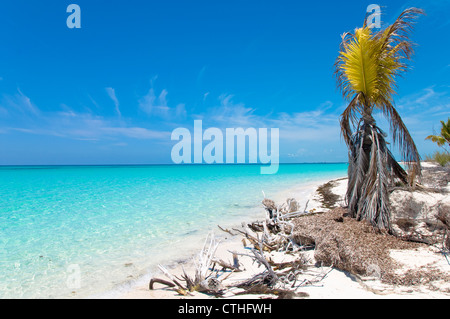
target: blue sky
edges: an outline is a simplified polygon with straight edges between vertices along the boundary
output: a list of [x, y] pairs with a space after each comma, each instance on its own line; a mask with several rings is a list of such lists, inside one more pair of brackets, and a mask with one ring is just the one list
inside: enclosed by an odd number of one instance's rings
[[[374, 3], [382, 5], [383, 25], [393, 22], [404, 8], [415, 6], [425, 9], [427, 15], [420, 18], [412, 37], [418, 45], [411, 70], [400, 80], [396, 105], [423, 157], [438, 148], [424, 138], [440, 128], [440, 121], [450, 117], [450, 0], [422, 1], [241, 1], [228, 0], [190, 1], [102, 1], [98, 0], [42, 1], [3, 0], [0, 5], [0, 165], [85, 164], [138, 164], [171, 163], [170, 152], [175, 142], [170, 139], [171, 132], [178, 127], [192, 128], [194, 119], [203, 119], [203, 127], [229, 127], [280, 128], [280, 162], [330, 162], [347, 161], [347, 149], [340, 135], [338, 118], [345, 106], [333, 76], [333, 64], [337, 56], [341, 34], [362, 25], [367, 5]], [[66, 7], [73, 2], [81, 7], [81, 29], [68, 29]]]

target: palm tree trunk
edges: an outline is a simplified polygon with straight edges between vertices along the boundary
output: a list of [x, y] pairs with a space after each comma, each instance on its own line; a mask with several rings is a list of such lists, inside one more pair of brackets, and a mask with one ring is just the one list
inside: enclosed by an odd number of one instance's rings
[[388, 189], [389, 179], [391, 175], [389, 170], [391, 158], [384, 138], [384, 134], [376, 125], [375, 121], [370, 112], [364, 112], [356, 133], [352, 136], [349, 155], [349, 178], [346, 199], [347, 197], [348, 211], [350, 215], [358, 220], [366, 220], [371, 223], [374, 227], [391, 232], [390, 213], [388, 202]]

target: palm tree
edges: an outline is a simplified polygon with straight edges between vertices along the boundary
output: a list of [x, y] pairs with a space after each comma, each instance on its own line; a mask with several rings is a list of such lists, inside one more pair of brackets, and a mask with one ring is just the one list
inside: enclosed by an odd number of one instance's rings
[[[445, 121], [441, 121], [442, 128], [441, 129], [441, 134], [439, 135], [431, 135], [426, 138], [426, 140], [430, 140], [438, 144], [438, 146], [442, 147], [447, 144], [450, 148], [450, 117], [445, 124]], [[450, 151], [446, 150], [447, 154], [448, 153]]]
[[[357, 28], [354, 33], [343, 33], [339, 54], [335, 64], [335, 74], [338, 86], [348, 104], [340, 119], [341, 132], [349, 150], [348, 188], [346, 196], [349, 214], [358, 220], [366, 220], [379, 229], [391, 232], [390, 213], [388, 202], [388, 187], [398, 179], [405, 183], [413, 183], [414, 178], [421, 175], [420, 157], [414, 142], [394, 105], [393, 96], [396, 92], [396, 77], [407, 71], [413, 52], [413, 44], [409, 37], [414, 21], [423, 11], [416, 8], [411, 8], [402, 12], [393, 24], [376, 32], [364, 24], [362, 28]], [[388, 119], [394, 143], [398, 144], [401, 155], [409, 170], [410, 175], [397, 163], [388, 147], [385, 139], [387, 135], [377, 125], [373, 115], [374, 110], [380, 111]]]

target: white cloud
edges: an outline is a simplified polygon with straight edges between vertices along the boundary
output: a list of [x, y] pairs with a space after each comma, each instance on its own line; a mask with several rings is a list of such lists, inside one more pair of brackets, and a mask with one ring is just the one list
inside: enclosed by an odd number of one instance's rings
[[159, 97], [156, 97], [155, 93], [153, 88], [151, 88], [148, 93], [139, 100], [139, 105], [140, 109], [149, 115], [154, 115], [162, 117], [166, 116], [168, 112], [167, 100], [166, 97], [168, 93], [165, 89], [160, 93]]
[[177, 121], [185, 119], [187, 115], [186, 105], [182, 103], [177, 104], [175, 107], [170, 107], [167, 100], [168, 92], [166, 89], [163, 89], [157, 97], [153, 88], [151, 88], [146, 95], [139, 99], [138, 103], [141, 110], [151, 117], [156, 117], [162, 119], [166, 121]]
[[169, 140], [171, 133], [163, 131], [156, 131], [145, 128], [137, 127], [111, 127], [105, 126], [100, 128], [100, 131], [108, 135], [114, 135], [123, 136], [136, 139], [165, 139]]
[[176, 106], [176, 111], [175, 111], [177, 119], [178, 118], [186, 118], [187, 114], [186, 108], [184, 103], [183, 105], [182, 103]]
[[157, 139], [170, 138], [169, 132], [151, 130], [146, 128], [127, 125], [123, 125], [123, 122], [113, 119], [108, 119], [101, 116], [97, 116], [87, 113], [74, 113], [60, 112], [58, 113], [50, 114], [47, 119], [48, 124], [52, 131], [71, 138], [97, 139], [98, 140], [103, 139], [127, 137], [127, 138], [140, 139]]
[[[62, 104], [62, 111], [43, 112], [31, 102], [31, 100], [18, 89], [18, 94], [12, 96], [7, 94], [3, 96], [2, 104], [8, 107], [5, 111], [8, 118], [15, 120], [2, 123], [3, 133], [14, 131], [28, 134], [47, 135], [82, 140], [89, 140], [94, 141], [104, 139], [117, 139], [123, 137], [137, 139], [165, 139], [170, 140], [170, 132], [149, 129], [126, 124], [122, 119], [112, 118], [108, 118], [90, 113], [82, 113], [73, 111], [69, 106]], [[115, 93], [113, 89], [107, 90], [114, 102]], [[0, 106], [0, 111], [4, 109]]]
[[212, 125], [222, 127], [254, 127], [260, 124], [261, 122], [260, 116], [253, 116], [254, 109], [246, 107], [244, 103], [235, 103], [233, 100], [233, 95], [227, 94], [221, 94], [218, 99], [219, 103], [220, 104], [206, 110], [206, 112], [194, 115], [194, 117], [203, 119]]
[[[246, 106], [243, 102], [234, 102], [234, 96], [229, 94], [221, 94], [218, 99], [218, 105], [207, 110], [203, 113], [194, 115], [193, 118], [202, 119], [204, 127], [217, 127], [221, 129], [241, 127], [246, 128], [279, 128], [280, 132], [280, 142], [285, 142], [286, 144], [295, 143], [288, 147], [302, 147], [307, 143], [329, 143], [330, 141], [340, 143], [340, 132], [339, 115], [335, 111], [329, 111], [333, 107], [333, 103], [329, 101], [320, 104], [316, 110], [310, 111], [290, 113], [284, 112], [264, 114], [257, 114], [256, 109]], [[291, 150], [290, 155], [294, 154]]]
[[24, 94], [22, 92], [19, 88], [16, 94], [12, 95], [6, 95], [8, 94], [3, 95], [2, 102], [3, 109], [10, 113], [18, 112], [24, 116], [40, 116], [40, 111], [36, 105], [31, 101], [31, 99]]
[[397, 108], [401, 110], [405, 113], [409, 115], [416, 116], [419, 114], [427, 114], [428, 118], [441, 112], [450, 110], [450, 99], [447, 92], [442, 91], [438, 91], [435, 87], [428, 87], [416, 93], [405, 96], [400, 99], [398, 103]]
[[109, 96], [113, 101], [115, 106], [116, 113], [117, 113], [120, 118], [121, 116], [121, 112], [119, 106], [120, 105], [118, 100], [116, 96], [115, 90], [113, 88], [109, 87], [107, 87], [106, 90]]
[[[429, 135], [433, 134], [433, 130], [440, 126], [440, 120], [447, 119], [450, 115], [450, 99], [448, 95], [448, 89], [443, 86], [432, 86], [402, 97], [398, 100], [396, 108], [412, 137], [419, 151], [423, 155], [432, 152], [434, 144], [424, 139]], [[382, 115], [378, 114], [377, 121], [380, 126], [388, 131], [389, 125]]]

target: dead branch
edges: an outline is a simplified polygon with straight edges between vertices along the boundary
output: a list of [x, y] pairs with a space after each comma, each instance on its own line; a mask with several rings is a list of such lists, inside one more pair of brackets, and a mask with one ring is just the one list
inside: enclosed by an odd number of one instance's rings
[[222, 230], [222, 231], [227, 233], [233, 236], [237, 235], [235, 234], [233, 234], [229, 229], [225, 229], [223, 228], [219, 225], [217, 225], [220, 230]]
[[198, 290], [200, 292], [205, 292], [203, 293], [211, 294], [217, 297], [217, 296], [221, 296], [225, 293], [225, 289], [221, 282], [216, 278], [211, 277], [199, 283]]
[[183, 273], [182, 277], [185, 282], [186, 282], [187, 288], [191, 292], [195, 290], [195, 285], [194, 280], [191, 279], [187, 274], [184, 268], [184, 266], [182, 266]]
[[167, 277], [181, 289], [184, 290], [186, 290], [186, 288], [178, 282], [178, 280], [171, 274], [169, 272], [166, 268], [161, 265], [158, 265], [159, 269], [163, 272], [166, 277]]
[[[259, 247], [259, 241], [258, 239], [247, 232], [244, 232], [238, 229], [233, 228], [233, 230], [234, 230], [240, 233], [246, 237], [255, 247]], [[263, 247], [268, 248], [266, 249], [270, 251], [276, 249], [263, 241]]]
[[149, 283], [149, 290], [153, 290], [154, 289], [154, 285], [155, 283], [159, 283], [167, 286], [172, 288], [173, 287], [177, 286], [171, 282], [162, 279], [156, 278], [152, 278]]
[[[215, 240], [214, 235], [211, 233], [206, 239], [203, 248], [197, 257], [197, 260], [194, 260], [196, 267], [196, 272], [195, 276], [194, 283], [198, 284], [206, 279], [210, 276], [208, 274], [209, 270], [213, 265], [212, 261], [215, 253], [219, 244]], [[209, 244], [207, 243], [209, 239]]]
[[[171, 280], [171, 282], [156, 278], [152, 278], [149, 284], [149, 289], [153, 289], [155, 283], [161, 283], [173, 288], [177, 287], [176, 291], [180, 294], [185, 295], [190, 295], [190, 292], [195, 291], [199, 291], [219, 295], [223, 293], [223, 287], [220, 282], [216, 278], [210, 277], [214, 270], [213, 267], [214, 263], [213, 261], [215, 252], [219, 244], [215, 240], [213, 234], [210, 234], [206, 239], [203, 248], [194, 261], [196, 268], [194, 280], [188, 275], [182, 266], [183, 271], [182, 280], [173, 275], [162, 265], [158, 265], [159, 268], [167, 278]], [[186, 287], [181, 284], [180, 281], [186, 281]]]
[[234, 263], [233, 265], [221, 259], [214, 258], [212, 261], [214, 263], [218, 264], [224, 270], [228, 269], [239, 272], [240, 271], [242, 271], [239, 268], [239, 264]]

